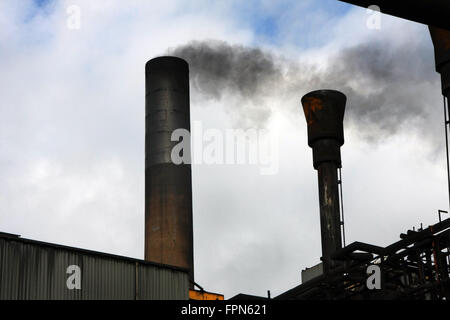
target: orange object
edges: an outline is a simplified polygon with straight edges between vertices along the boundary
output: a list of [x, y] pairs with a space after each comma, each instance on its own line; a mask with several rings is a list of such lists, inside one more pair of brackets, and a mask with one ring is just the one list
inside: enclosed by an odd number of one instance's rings
[[224, 300], [224, 295], [220, 294], [203, 291], [191, 290], [189, 290], [189, 299], [192, 300]]

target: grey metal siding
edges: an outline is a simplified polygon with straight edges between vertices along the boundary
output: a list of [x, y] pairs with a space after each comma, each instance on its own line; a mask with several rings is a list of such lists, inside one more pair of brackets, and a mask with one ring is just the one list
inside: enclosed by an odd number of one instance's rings
[[[189, 284], [187, 271], [177, 270], [173, 268], [154, 265], [143, 261], [103, 254], [88, 253], [84, 250], [64, 247], [49, 246], [19, 239], [6, 239], [0, 237], [0, 299], [55, 299], [59, 300], [90, 299], [188, 299]], [[78, 265], [81, 270], [81, 290], [67, 288], [66, 283], [69, 276], [66, 272], [69, 265]]]
[[168, 299], [183, 300], [188, 300], [188, 279], [185, 274], [169, 269], [159, 270], [152, 268], [147, 268], [143, 266], [139, 266], [138, 270], [139, 295], [138, 299], [149, 300], [164, 300]]

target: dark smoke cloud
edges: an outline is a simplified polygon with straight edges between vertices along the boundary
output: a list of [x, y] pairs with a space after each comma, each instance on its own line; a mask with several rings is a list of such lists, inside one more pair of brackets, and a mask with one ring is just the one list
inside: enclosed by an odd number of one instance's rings
[[270, 95], [268, 89], [279, 80], [283, 79], [280, 65], [273, 55], [258, 48], [251, 48], [238, 45], [231, 45], [222, 41], [213, 40], [202, 42], [192, 42], [187, 45], [176, 48], [170, 54], [184, 58], [189, 62], [191, 79], [195, 88], [207, 98], [220, 99], [225, 95], [237, 95], [239, 101], [231, 107], [239, 116], [234, 118], [248, 121], [240, 121], [237, 125], [263, 126], [270, 115], [270, 108], [264, 104], [264, 98]]
[[188, 45], [176, 48], [171, 54], [185, 58], [189, 62], [192, 78], [197, 88], [204, 94], [217, 98], [221, 98], [226, 92], [230, 91], [234, 92], [247, 99], [253, 99], [260, 89], [265, 86], [268, 82], [278, 79], [281, 75], [280, 68], [276, 63], [272, 55], [259, 49], [235, 45], [233, 46], [221, 41], [210, 41], [208, 42], [193, 42]]
[[[345, 93], [348, 98], [346, 117], [347, 122], [358, 129], [362, 136], [373, 141], [393, 134], [406, 127], [418, 130], [432, 127], [429, 122], [434, 120], [431, 108], [436, 108], [440, 105], [432, 105], [433, 97], [439, 88], [439, 78], [434, 70], [433, 51], [424, 46], [412, 51], [408, 47], [390, 48], [384, 43], [371, 43], [363, 44], [343, 50], [331, 59], [330, 68], [321, 74], [315, 74], [319, 86], [333, 87]], [[434, 87], [436, 92], [429, 92]]]
[[219, 99], [228, 94], [238, 96], [238, 102], [231, 107], [230, 111], [236, 119], [246, 120], [246, 125], [263, 126], [273, 110], [265, 98], [277, 97], [296, 105], [285, 106], [296, 112], [301, 112], [299, 101], [302, 95], [312, 90], [328, 88], [340, 90], [347, 95], [348, 100], [346, 108], [346, 126], [352, 127], [365, 139], [371, 142], [377, 142], [401, 130], [410, 129], [419, 131], [436, 142], [440, 131], [434, 130], [440, 123], [434, 112], [439, 106], [439, 77], [434, 70], [433, 48], [422, 43], [399, 46], [393, 46], [383, 42], [362, 43], [356, 46], [343, 49], [339, 52], [329, 56], [325, 69], [310, 63], [301, 63], [289, 60], [259, 49], [230, 44], [220, 41], [190, 42], [173, 50], [169, 53], [183, 58], [189, 62], [192, 82], [197, 92], [210, 99]]

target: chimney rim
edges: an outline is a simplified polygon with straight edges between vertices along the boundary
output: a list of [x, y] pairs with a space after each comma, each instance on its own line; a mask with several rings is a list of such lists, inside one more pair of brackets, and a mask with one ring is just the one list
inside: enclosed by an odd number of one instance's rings
[[320, 90], [316, 90], [306, 93], [301, 99], [302, 104], [303, 106], [305, 100], [308, 98], [312, 97], [319, 98], [331, 97], [336, 99], [337, 100], [342, 100], [338, 102], [345, 104], [343, 105], [345, 105], [347, 98], [345, 94], [337, 90], [331, 89], [318, 89]]
[[172, 56], [167, 55], [163, 56], [158, 56], [151, 59], [146, 62], [145, 66], [145, 70], [147, 70], [156, 68], [157, 69], [163, 66], [165, 67], [163, 68], [172, 67], [176, 68], [178, 67], [185, 68], [189, 69], [189, 65], [187, 61], [184, 59], [176, 56]]

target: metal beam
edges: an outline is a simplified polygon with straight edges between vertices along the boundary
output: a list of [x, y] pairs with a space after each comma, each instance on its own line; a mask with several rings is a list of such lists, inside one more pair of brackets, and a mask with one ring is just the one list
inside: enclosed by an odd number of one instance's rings
[[340, 1], [367, 8], [372, 5], [376, 5], [380, 8], [381, 12], [391, 15], [409, 20], [450, 30], [450, 1], [446, 0], [410, 0], [406, 2], [401, 1], [385, 0], [338, 0]]

